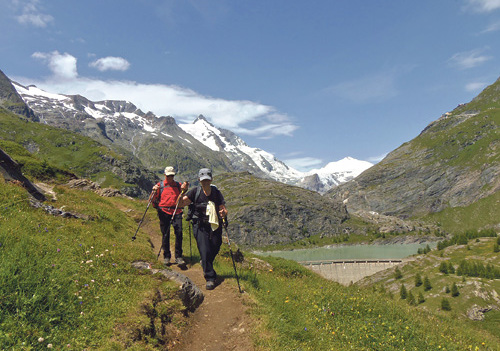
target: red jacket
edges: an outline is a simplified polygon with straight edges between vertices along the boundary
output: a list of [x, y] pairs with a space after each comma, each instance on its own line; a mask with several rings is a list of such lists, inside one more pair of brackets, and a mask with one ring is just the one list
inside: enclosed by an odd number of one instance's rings
[[[167, 183], [167, 179], [163, 181], [164, 186], [159, 203], [159, 207], [158, 208], [162, 209], [166, 213], [172, 215], [175, 209], [179, 196], [181, 193], [181, 184], [175, 181], [172, 183]], [[155, 192], [154, 198], [158, 198], [160, 194], [161, 187]], [[182, 208], [178, 207], [175, 214], [179, 214], [183, 212]], [[161, 182], [157, 184], [161, 185]]]

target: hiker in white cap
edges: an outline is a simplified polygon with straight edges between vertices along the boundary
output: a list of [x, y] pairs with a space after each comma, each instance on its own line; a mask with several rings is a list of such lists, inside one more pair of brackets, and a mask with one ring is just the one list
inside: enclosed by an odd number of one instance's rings
[[181, 193], [186, 193], [189, 184], [185, 181], [182, 185], [178, 182], [174, 180], [175, 172], [174, 167], [168, 166], [164, 170], [165, 179], [154, 186], [152, 190], [156, 191], [152, 201], [156, 206], [160, 223], [160, 228], [162, 235], [162, 244], [164, 260], [164, 265], [170, 265], [171, 256], [170, 245], [170, 224], [173, 225], [175, 237], [175, 263], [181, 266], [185, 266], [185, 262], [182, 256], [182, 241], [183, 237], [182, 228], [182, 218], [183, 208], [179, 203]]
[[190, 205], [190, 211], [192, 215], [193, 231], [201, 258], [201, 262], [206, 282], [206, 287], [208, 291], [214, 289], [216, 285], [217, 275], [213, 267], [214, 260], [220, 249], [222, 242], [222, 218], [227, 217], [227, 212], [223, 195], [216, 186], [212, 185], [212, 172], [209, 168], [204, 168], [199, 171], [199, 180], [201, 185], [188, 191], [182, 198], [181, 205], [186, 206]]

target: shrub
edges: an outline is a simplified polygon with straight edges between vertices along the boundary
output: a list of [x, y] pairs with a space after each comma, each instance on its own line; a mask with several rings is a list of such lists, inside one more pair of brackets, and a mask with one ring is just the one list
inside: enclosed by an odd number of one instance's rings
[[453, 283], [451, 290], [451, 293], [452, 297], [456, 297], [460, 294], [457, 286], [456, 283]]

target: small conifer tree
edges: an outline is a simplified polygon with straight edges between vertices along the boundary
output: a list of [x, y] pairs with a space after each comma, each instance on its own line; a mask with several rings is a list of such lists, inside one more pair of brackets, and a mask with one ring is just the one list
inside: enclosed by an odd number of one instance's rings
[[448, 262], [448, 271], [450, 274], [454, 274], [455, 273], [455, 269], [453, 265], [449, 260]]
[[402, 273], [399, 268], [400, 267], [396, 267], [395, 270], [395, 279], [401, 279], [403, 277]]
[[416, 301], [414, 296], [412, 292], [411, 293], [411, 289], [408, 293], [407, 297], [407, 301], [409, 305], [414, 306], [416, 305]]
[[417, 273], [415, 276], [415, 287], [418, 287], [422, 285], [423, 284], [422, 279], [420, 273]]
[[424, 290], [427, 291], [431, 290], [432, 288], [431, 282], [430, 281], [428, 277], [426, 276], [425, 275], [423, 284], [424, 286]]
[[441, 273], [448, 274], [448, 265], [446, 261], [442, 261], [439, 266], [439, 270]]
[[459, 296], [460, 293], [456, 284], [457, 283], [453, 283], [451, 290], [451, 293], [452, 297], [456, 297]]
[[402, 299], [406, 299], [408, 295], [407, 292], [407, 290], [404, 284], [402, 284], [400, 290], [400, 298]]
[[441, 309], [445, 311], [449, 311], [451, 310], [451, 306], [448, 300], [449, 299], [443, 298], [441, 301]]
[[425, 300], [425, 299], [422, 293], [423, 292], [419, 292], [418, 297], [418, 304], [420, 304], [426, 301]]
[[445, 289], [445, 293], [450, 293], [450, 289], [448, 285], [446, 285]]

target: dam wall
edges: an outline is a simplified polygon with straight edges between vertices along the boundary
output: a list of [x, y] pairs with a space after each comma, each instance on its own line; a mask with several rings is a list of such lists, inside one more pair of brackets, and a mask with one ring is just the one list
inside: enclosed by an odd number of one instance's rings
[[382, 259], [378, 260], [374, 259], [363, 260], [357, 259], [355, 260], [336, 260], [314, 261], [301, 261], [299, 263], [324, 277], [325, 278], [339, 283], [346, 286], [350, 284], [358, 281], [365, 277], [401, 264], [404, 260], [400, 259]]

